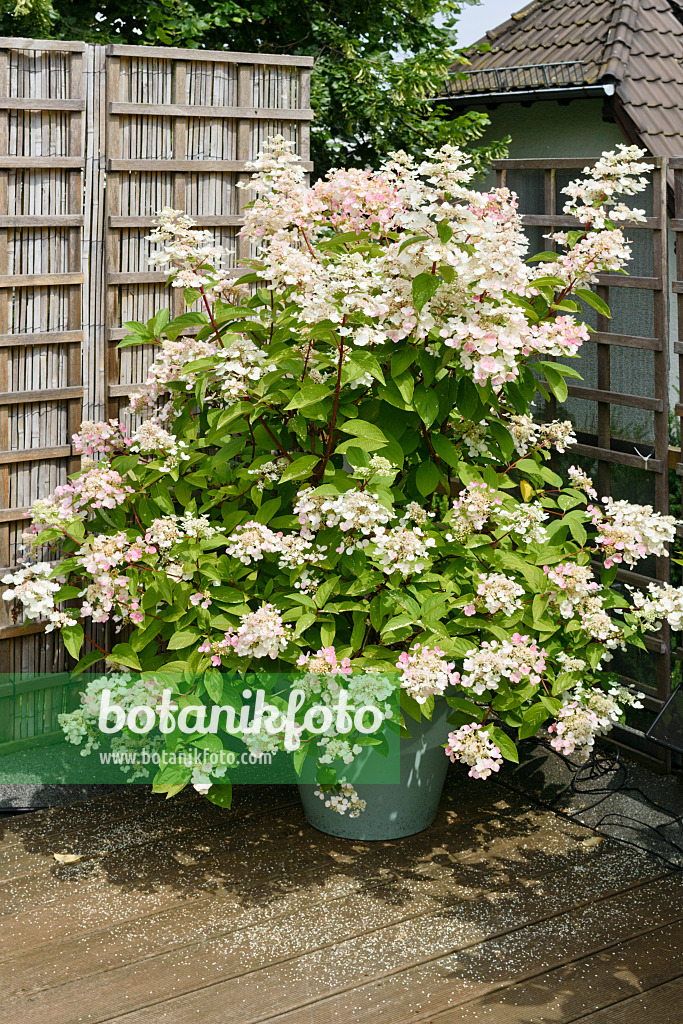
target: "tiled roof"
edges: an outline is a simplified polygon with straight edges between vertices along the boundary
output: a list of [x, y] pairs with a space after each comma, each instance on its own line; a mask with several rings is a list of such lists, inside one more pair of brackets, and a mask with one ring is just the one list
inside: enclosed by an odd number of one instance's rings
[[454, 82], [449, 92], [470, 95], [530, 88], [542, 89], [615, 82], [618, 99], [646, 145], [655, 156], [683, 155], [683, 0], [677, 3], [672, 0], [535, 0], [480, 40], [490, 44], [491, 52], [472, 54], [469, 79]]

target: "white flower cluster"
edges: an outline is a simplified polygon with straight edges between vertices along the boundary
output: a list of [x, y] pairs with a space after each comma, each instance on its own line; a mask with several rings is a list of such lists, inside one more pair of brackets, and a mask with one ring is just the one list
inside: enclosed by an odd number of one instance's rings
[[274, 659], [285, 650], [291, 636], [292, 627], [283, 623], [280, 611], [273, 604], [264, 604], [261, 608], [240, 617], [240, 624], [234, 632], [226, 636], [227, 641], [239, 657], [269, 658]]
[[248, 393], [248, 382], [255, 384], [267, 373], [272, 371], [276, 368], [274, 364], [267, 363], [267, 354], [253, 343], [250, 339], [236, 336], [229, 346], [217, 351], [214, 372], [219, 390], [223, 396], [234, 400]]
[[335, 812], [343, 815], [348, 813], [349, 818], [357, 818], [366, 808], [366, 801], [360, 798], [354, 786], [342, 779], [337, 786], [315, 789], [315, 795], [323, 801], [326, 807]]
[[[168, 682], [161, 682], [153, 677], [134, 679], [128, 671], [98, 677], [89, 681], [81, 697], [81, 706], [73, 712], [58, 715], [58, 722], [68, 742], [84, 748], [79, 752], [84, 757], [101, 746], [102, 736], [99, 727], [100, 710], [103, 690], [111, 691], [111, 703], [119, 706], [127, 713], [134, 707], [147, 706], [154, 710], [160, 705], [164, 688], [168, 686]], [[161, 746], [162, 738], [153, 734], [135, 735], [125, 730], [110, 737], [112, 751], [121, 754], [134, 753], [141, 748], [157, 748]], [[130, 764], [122, 756], [119, 768], [125, 774], [132, 772], [131, 781], [148, 774], [148, 768], [140, 763]]]
[[492, 615], [502, 611], [505, 616], [510, 616], [522, 608], [521, 599], [525, 592], [524, 588], [513, 579], [501, 573], [479, 573], [478, 577], [477, 592], [474, 603], [478, 608], [483, 609]]
[[644, 175], [650, 170], [650, 165], [642, 161], [645, 152], [637, 147], [619, 144], [616, 151], [603, 154], [594, 165], [583, 169], [584, 178], [570, 183], [561, 191], [569, 197], [562, 212], [578, 217], [582, 223], [599, 228], [603, 227], [608, 216], [611, 221], [626, 220], [643, 220], [645, 211], [629, 209], [626, 205], [615, 203], [618, 195], [635, 195], [647, 188], [648, 180]]
[[552, 736], [551, 745], [562, 754], [568, 755], [578, 748], [587, 756], [594, 745], [595, 736], [607, 734], [622, 717], [624, 705], [642, 709], [644, 693], [634, 693], [621, 685], [611, 684], [608, 693], [601, 689], [587, 687], [580, 683], [569, 695], [557, 716], [557, 721], [548, 726], [547, 732]]
[[231, 275], [229, 271], [216, 270], [214, 265], [230, 254], [230, 250], [213, 244], [210, 231], [195, 230], [195, 222], [182, 211], [164, 207], [158, 216], [158, 225], [149, 237], [150, 241], [164, 245], [162, 250], [149, 256], [148, 261], [153, 266], [169, 266], [172, 277], [172, 286], [187, 289], [195, 289], [214, 298], [224, 296], [231, 288]]
[[435, 538], [425, 537], [419, 526], [409, 530], [402, 526], [389, 529], [379, 528], [372, 537], [374, 547], [373, 558], [379, 565], [385, 574], [390, 575], [397, 571], [405, 575], [410, 575], [424, 570], [428, 560], [428, 549], [436, 544]]
[[367, 492], [353, 489], [338, 495], [327, 495], [315, 494], [311, 488], [305, 488], [299, 495], [294, 506], [294, 514], [298, 516], [303, 536], [308, 536], [324, 527], [339, 526], [343, 534], [352, 536], [343, 538], [338, 553], [352, 553], [355, 549], [367, 547], [373, 534], [381, 527], [385, 526], [393, 517], [393, 513], [380, 503], [378, 496]]
[[550, 517], [544, 508], [538, 503], [517, 504], [515, 507], [503, 506], [496, 513], [496, 524], [505, 532], [515, 533], [529, 543], [545, 543], [547, 539], [547, 530], [541, 525]]
[[513, 683], [519, 683], [523, 680], [538, 685], [541, 680], [541, 674], [546, 666], [544, 649], [538, 647], [537, 643], [528, 636], [514, 633], [508, 641], [483, 641], [478, 649], [472, 649], [467, 652], [463, 662], [463, 671], [459, 684], [480, 695], [486, 691], [497, 689], [501, 680], [506, 679]]
[[13, 573], [7, 574], [2, 578], [2, 582], [10, 587], [3, 594], [4, 600], [11, 601], [18, 600], [26, 610], [27, 616], [32, 617], [49, 615], [54, 609], [54, 595], [60, 590], [60, 583], [50, 577], [53, 571], [53, 566], [46, 562], [40, 562], [20, 568]]
[[165, 461], [161, 471], [167, 472], [178, 466], [180, 462], [189, 460], [191, 455], [186, 451], [187, 443], [179, 440], [175, 436], [164, 429], [156, 419], [152, 418], [144, 421], [137, 429], [131, 439], [130, 452], [145, 454], [156, 453], [161, 454]]
[[551, 737], [551, 746], [560, 753], [568, 755], [574, 752], [578, 746], [587, 756], [594, 745], [595, 738], [600, 728], [598, 716], [589, 708], [582, 706], [577, 700], [571, 700], [563, 705], [557, 715], [557, 721], [548, 726], [547, 730]]
[[481, 531], [489, 520], [494, 509], [497, 517], [502, 506], [502, 499], [495, 490], [491, 489], [484, 482], [470, 482], [463, 490], [458, 499], [454, 502], [450, 519], [451, 533], [447, 538], [462, 543], [474, 532]]
[[276, 534], [265, 525], [254, 521], [248, 521], [244, 525], [236, 527], [234, 532], [229, 538], [225, 549], [228, 556], [239, 559], [245, 565], [262, 560], [265, 554], [277, 552], [282, 534]]
[[488, 731], [479, 724], [464, 724], [457, 730], [449, 734], [445, 750], [446, 754], [452, 762], [458, 761], [470, 766], [469, 776], [478, 779], [486, 779], [494, 772], [498, 772], [503, 762], [501, 751], [492, 739]]
[[454, 670], [454, 663], [447, 661], [445, 653], [436, 645], [432, 648], [415, 643], [409, 652], [405, 651], [400, 654], [396, 667], [401, 671], [400, 686], [420, 704], [424, 704], [430, 697], [443, 694], [448, 686], [458, 684], [460, 677]]
[[650, 583], [646, 593], [630, 586], [628, 588], [631, 594], [632, 606], [630, 610], [636, 621], [641, 627], [647, 630], [655, 630], [660, 628], [662, 620], [666, 620], [673, 630], [679, 631], [683, 629], [683, 588], [675, 588], [668, 584]]
[[[173, 341], [163, 339], [153, 362], [149, 368], [147, 378], [136, 393], [130, 395], [129, 399], [131, 408], [134, 412], [141, 412], [148, 408], [154, 409], [161, 397], [168, 394], [170, 385], [179, 382], [183, 382], [187, 390], [192, 390], [196, 377], [196, 372], [184, 369], [187, 364], [200, 359], [215, 355], [217, 345], [213, 342], [200, 341], [193, 337], [181, 337]], [[158, 418], [165, 419], [169, 412], [168, 407], [158, 411]]]
[[262, 463], [256, 468], [248, 470], [249, 475], [258, 477], [256, 484], [258, 490], [262, 491], [271, 485], [278, 482], [288, 464], [288, 460], [283, 457], [277, 459], [268, 461]]
[[339, 760], [348, 765], [354, 761], [356, 756], [362, 752], [363, 748], [360, 744], [352, 744], [347, 740], [335, 735], [328, 736], [324, 736], [317, 742], [322, 751], [318, 761], [322, 764], [332, 764], [335, 760]]
[[553, 448], [563, 454], [571, 444], [577, 443], [573, 427], [570, 421], [554, 421], [546, 423], [536, 423], [530, 415], [517, 415], [512, 417], [508, 427], [515, 443], [515, 448], [519, 455], [525, 456], [531, 449], [549, 449]]
[[591, 505], [588, 511], [592, 514], [592, 521], [598, 531], [595, 542], [605, 558], [605, 567], [609, 568], [615, 564], [623, 562], [632, 566], [640, 559], [652, 555], [668, 557], [666, 545], [674, 540], [677, 519], [654, 512], [652, 506], [633, 504], [623, 500], [616, 501], [609, 496], [602, 499], [605, 506], [604, 510]]
[[148, 547], [149, 554], [158, 548], [162, 554], [169, 550], [173, 545], [186, 538], [197, 541], [208, 539], [218, 532], [218, 528], [211, 525], [207, 516], [197, 516], [191, 512], [187, 512], [182, 516], [168, 516], [155, 519], [145, 533], [144, 542]]
[[[518, 376], [520, 361], [531, 355], [572, 355], [589, 336], [586, 327], [567, 315], [532, 326], [510, 295], [535, 296], [534, 279], [554, 272], [555, 262], [530, 271], [524, 262], [527, 245], [513, 195], [503, 188], [483, 194], [466, 187], [474, 173], [467, 156], [449, 144], [420, 162], [396, 152], [378, 171], [338, 170], [309, 187], [294, 155], [277, 138], [252, 166], [256, 173], [247, 187], [258, 195], [247, 216], [243, 235], [261, 246], [260, 271], [276, 288], [289, 289], [302, 328], [328, 320], [348, 346], [367, 346], [437, 335], [445, 345], [457, 350], [459, 362], [477, 381], [498, 386]], [[598, 199], [611, 204], [616, 193], [632, 190], [640, 150], [604, 158], [583, 191], [572, 192], [574, 201], [591, 202], [590, 225], [605, 227], [606, 214]], [[329, 253], [315, 248], [331, 223], [336, 232], [367, 232], [381, 244], [372, 252]], [[611, 268], [627, 258], [627, 250], [610, 237], [592, 243], [590, 254], [575, 258], [584, 277], [593, 264], [602, 270], [601, 258]], [[421, 274], [433, 274], [434, 267], [445, 268], [436, 281], [436, 290], [426, 303], [415, 305], [411, 283]], [[411, 235], [416, 240], [408, 247], [404, 240]]]
[[568, 474], [572, 486], [577, 489], [584, 491], [590, 497], [597, 499], [598, 495], [593, 486], [593, 480], [588, 476], [579, 468], [575, 466], [571, 466], [568, 470]]
[[553, 600], [558, 604], [560, 613], [563, 618], [568, 619], [574, 615], [576, 607], [584, 604], [587, 598], [600, 589], [599, 584], [594, 580], [592, 568], [588, 565], [579, 565], [575, 563], [562, 563], [552, 567], [544, 566], [543, 570], [549, 580], [559, 588], [560, 593], [553, 596]]

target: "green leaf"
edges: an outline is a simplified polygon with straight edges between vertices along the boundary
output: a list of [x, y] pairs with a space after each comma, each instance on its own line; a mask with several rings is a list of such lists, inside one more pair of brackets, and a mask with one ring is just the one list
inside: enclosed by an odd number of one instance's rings
[[414, 391], [413, 402], [415, 408], [426, 427], [430, 427], [438, 415], [439, 409], [439, 401], [434, 391], [427, 389], [422, 385]]
[[191, 646], [199, 640], [201, 633], [197, 628], [180, 630], [172, 635], [168, 643], [168, 650], [181, 650]]
[[556, 370], [549, 366], [539, 364], [544, 375], [552, 392], [559, 402], [567, 401], [568, 393], [567, 385], [562, 375]]
[[489, 423], [489, 429], [505, 460], [510, 460], [514, 452], [515, 448], [514, 440], [507, 428], [497, 421], [494, 420]]
[[232, 803], [232, 785], [229, 781], [221, 784], [213, 784], [210, 789], [207, 795], [207, 799], [212, 803], [222, 808], [229, 809]]
[[461, 415], [466, 419], [472, 419], [479, 405], [479, 395], [473, 382], [469, 377], [465, 377], [460, 380], [458, 386], [456, 406]]
[[402, 374], [393, 378], [395, 384], [407, 407], [410, 408], [412, 404], [415, 382], [412, 372], [407, 371]]
[[175, 341], [185, 327], [200, 325], [209, 323], [208, 316], [204, 313], [193, 311], [188, 311], [171, 320], [166, 326], [164, 333], [171, 341]]
[[74, 658], [78, 659], [84, 638], [83, 629], [79, 624], [71, 626], [65, 626], [61, 628], [61, 635], [67, 650]]
[[339, 588], [340, 576], [331, 576], [324, 581], [318, 589], [315, 595], [315, 603], [318, 608], [323, 608], [329, 599]]
[[204, 674], [204, 684], [208, 695], [215, 703], [220, 703], [222, 699], [223, 687], [223, 676], [219, 671], [209, 670]]
[[280, 479], [281, 484], [290, 480], [301, 479], [310, 475], [312, 471], [320, 460], [319, 456], [311, 455], [305, 455], [297, 458], [286, 467]]
[[130, 668], [140, 671], [141, 667], [137, 654], [133, 648], [129, 643], [121, 643], [114, 646], [111, 653], [113, 659]]
[[602, 315], [611, 319], [611, 315], [609, 307], [602, 299], [589, 289], [576, 288], [573, 293]]
[[429, 460], [421, 463], [417, 470], [416, 477], [416, 483], [419, 491], [425, 497], [434, 492], [438, 486], [440, 481], [440, 474], [435, 464]]
[[435, 294], [441, 282], [440, 278], [434, 274], [430, 274], [422, 273], [413, 279], [412, 288], [413, 303], [417, 312], [421, 311], [426, 304]]
[[347, 419], [340, 428], [344, 432], [359, 437], [381, 442], [385, 444], [388, 443], [386, 436], [379, 427], [372, 423], [361, 419]]
[[518, 753], [514, 743], [506, 733], [499, 728], [494, 726], [489, 730], [492, 740], [499, 748], [504, 759], [515, 763], [519, 763]]
[[299, 636], [307, 629], [315, 623], [317, 616], [314, 612], [306, 612], [300, 616], [296, 622], [294, 633], [295, 638]]
[[189, 767], [179, 763], [164, 764], [156, 774], [152, 783], [152, 789], [153, 793], [165, 793], [167, 799], [179, 792], [190, 782], [192, 772]]
[[431, 442], [437, 456], [453, 468], [457, 468], [459, 463], [458, 452], [452, 443], [445, 437], [441, 434], [435, 433], [431, 438]]
[[287, 406], [285, 406], [285, 411], [303, 408], [323, 400], [331, 396], [331, 389], [320, 383], [311, 383], [304, 386], [300, 391], [296, 393]]
[[147, 325], [140, 322], [132, 321], [126, 321], [123, 325], [127, 330], [133, 334], [135, 334], [145, 338], [151, 337], [149, 328]]
[[103, 654], [99, 651], [96, 650], [84, 655], [77, 663], [72, 670], [72, 675], [76, 675], [86, 671], [87, 668], [99, 661], [103, 659]]
[[536, 734], [543, 723], [548, 719], [549, 715], [548, 710], [541, 704], [535, 704], [525, 710], [522, 719], [522, 724], [519, 729], [519, 740], [524, 739], [532, 736]]
[[556, 252], [547, 251], [543, 251], [527, 259], [526, 262], [529, 263], [538, 261], [547, 262], [553, 262], [557, 261], [559, 257]]
[[293, 752], [292, 757], [293, 766], [296, 774], [300, 776], [302, 772], [304, 763], [308, 752], [308, 744], [302, 744]]
[[396, 378], [402, 374], [411, 366], [415, 359], [415, 350], [412, 346], [408, 346], [393, 353], [391, 359], [391, 371], [392, 377]]
[[418, 702], [403, 689], [400, 690], [400, 704], [401, 710], [405, 711], [410, 717], [419, 722], [422, 718], [422, 707]]
[[445, 220], [441, 220], [437, 222], [437, 230], [440, 240], [444, 245], [449, 242], [453, 235], [453, 230]]

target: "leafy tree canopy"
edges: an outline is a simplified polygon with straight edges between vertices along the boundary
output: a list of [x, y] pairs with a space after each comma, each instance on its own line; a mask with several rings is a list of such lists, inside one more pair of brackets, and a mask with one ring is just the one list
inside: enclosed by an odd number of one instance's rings
[[4, 35], [27, 35], [101, 43], [118, 42], [313, 56], [316, 61], [312, 82], [312, 105], [317, 113], [312, 132], [312, 155], [319, 175], [332, 166], [375, 166], [389, 152], [400, 147], [416, 154], [449, 141], [470, 147], [479, 163], [503, 152], [504, 142], [484, 150], [475, 146], [489, 121], [482, 113], [469, 113], [450, 120], [443, 106], [427, 101], [440, 91], [454, 64], [463, 59], [456, 50], [456, 19], [462, 7], [473, 0], [141, 0], [53, 0], [14, 0], [0, 0], [0, 32]]

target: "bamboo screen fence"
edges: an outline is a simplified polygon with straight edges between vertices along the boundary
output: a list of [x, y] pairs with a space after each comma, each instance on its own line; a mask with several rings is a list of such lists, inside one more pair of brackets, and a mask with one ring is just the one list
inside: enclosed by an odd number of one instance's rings
[[[281, 134], [296, 143], [296, 151], [308, 162], [310, 121], [310, 58], [118, 45], [103, 47], [74, 42], [0, 38], [0, 564], [2, 576], [20, 560], [25, 511], [78, 467], [69, 442], [81, 419], [118, 415], [133, 385], [144, 377], [153, 352], [139, 349], [116, 351], [126, 319], [147, 320], [159, 306], [177, 306], [179, 297], [165, 287], [166, 275], [147, 268], [148, 235], [158, 209], [166, 205], [185, 210], [235, 252], [235, 268], [244, 254], [237, 239], [245, 193], [234, 187], [268, 135]], [[43, 624], [13, 622], [0, 601], [0, 749], [34, 735], [54, 736], [57, 716], [70, 696], [62, 650], [53, 633], [45, 634]], [[18, 678], [33, 673], [33, 684]]]
[[[634, 205], [646, 208], [646, 222], [627, 225], [633, 253], [628, 275], [601, 274], [595, 291], [609, 306], [613, 319], [598, 315], [586, 307], [583, 313], [594, 330], [578, 361], [568, 361], [584, 378], [569, 386], [569, 399], [559, 414], [571, 414], [579, 441], [557, 466], [578, 463], [595, 478], [600, 495], [651, 505], [663, 514], [669, 514], [669, 435], [668, 416], [669, 382], [668, 270], [667, 265], [667, 161], [652, 158], [652, 184]], [[556, 244], [546, 237], [548, 229], [559, 230], [580, 226], [577, 220], [558, 213], [566, 201], [560, 190], [595, 160], [567, 159], [522, 159], [493, 161], [497, 183], [518, 192], [523, 221], [534, 252], [553, 249]], [[624, 684], [646, 691], [645, 706], [649, 712], [659, 711], [671, 691], [671, 653], [668, 626], [657, 635], [646, 635], [647, 652], [633, 651], [627, 658], [617, 652], [613, 664]], [[653, 580], [669, 581], [669, 558], [649, 558], [640, 564], [641, 572], [618, 570], [616, 586], [644, 587]], [[621, 746], [635, 746], [639, 753], [669, 765], [670, 753], [641, 737], [643, 721], [637, 728], [618, 729]], [[545, 410], [552, 420], [557, 414], [554, 401]], [[681, 214], [683, 219], [683, 188], [679, 185]], [[679, 251], [679, 276], [683, 277], [683, 266]]]

